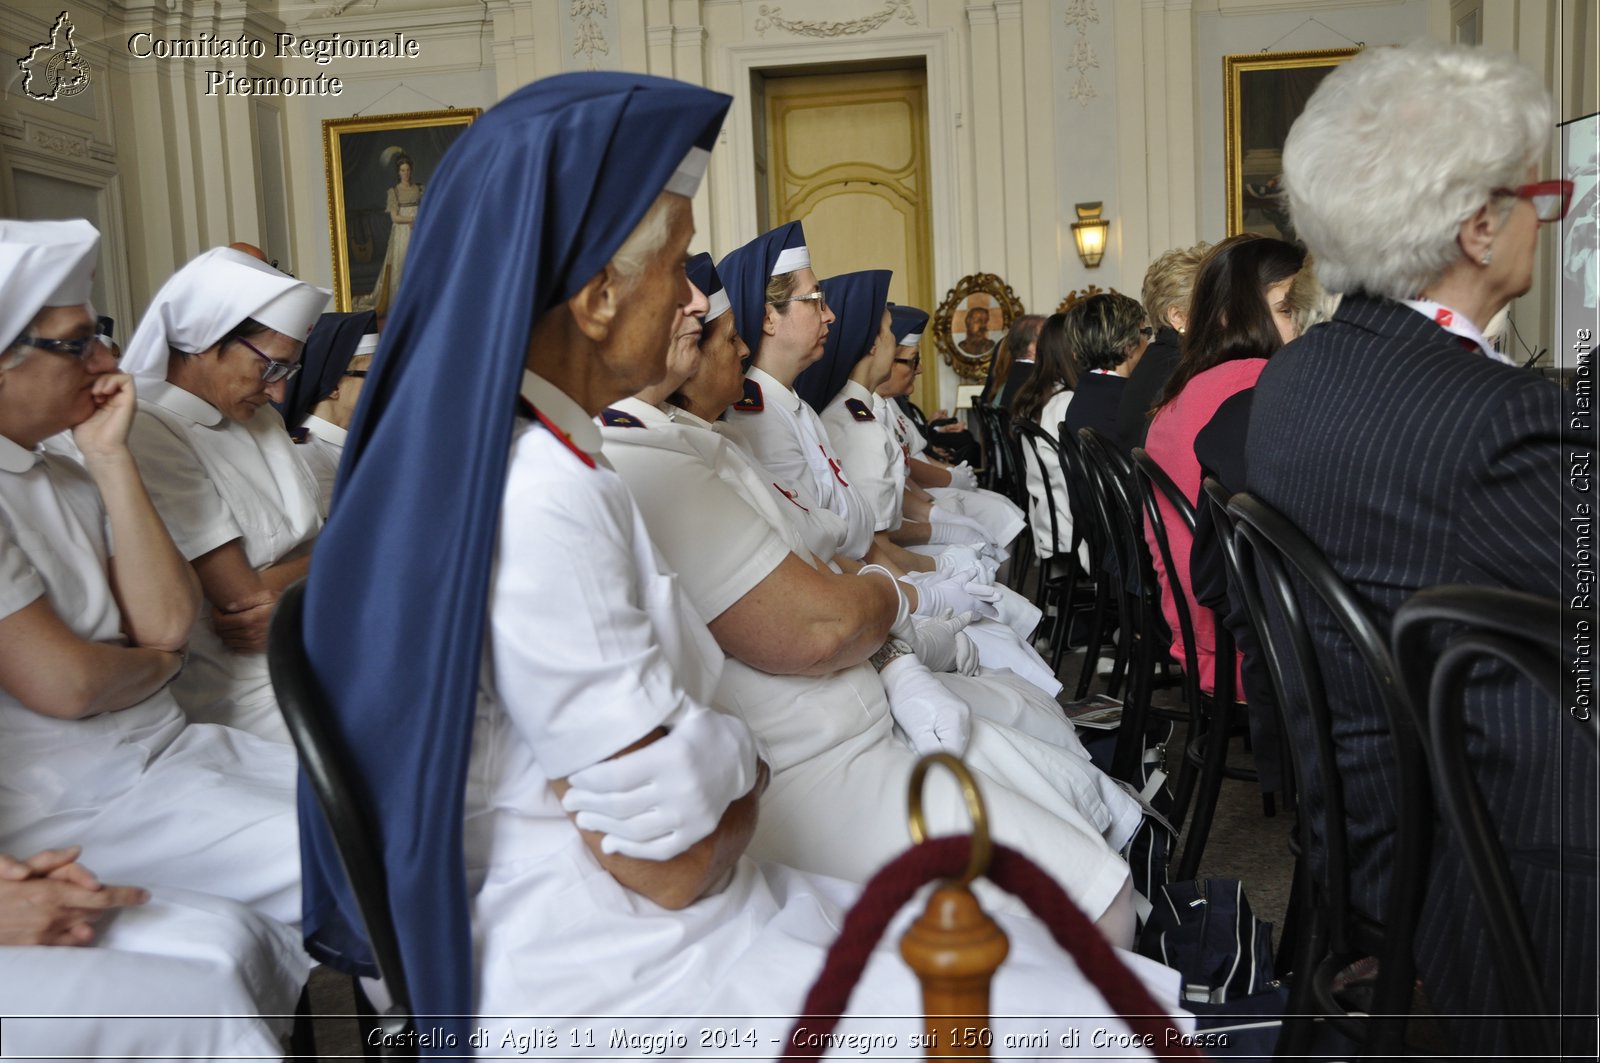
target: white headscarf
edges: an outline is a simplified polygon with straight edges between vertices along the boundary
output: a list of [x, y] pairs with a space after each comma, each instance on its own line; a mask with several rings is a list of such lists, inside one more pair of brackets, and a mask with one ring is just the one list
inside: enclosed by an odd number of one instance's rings
[[45, 307], [89, 304], [101, 235], [87, 220], [77, 219], [68, 221], [28, 221], [0, 220], [0, 348], [10, 344]]
[[290, 277], [264, 263], [231, 248], [219, 247], [202, 253], [175, 273], [158, 292], [125, 349], [119, 368], [141, 380], [166, 380], [170, 347], [188, 353], [203, 352], [248, 317], [296, 340], [304, 341], [325, 307], [331, 294]]

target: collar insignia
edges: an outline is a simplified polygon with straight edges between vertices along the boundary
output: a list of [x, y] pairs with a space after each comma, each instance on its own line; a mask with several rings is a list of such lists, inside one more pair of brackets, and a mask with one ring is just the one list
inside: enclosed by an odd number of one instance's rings
[[605, 408], [599, 415], [603, 425], [609, 427], [642, 428], [646, 425], [638, 418], [623, 411], [612, 408]]
[[758, 413], [764, 411], [764, 400], [760, 384], [754, 380], [746, 379], [744, 383], [744, 393], [742, 398], [734, 405], [733, 409], [740, 412], [749, 413]]
[[855, 420], [859, 422], [871, 422], [875, 420], [874, 414], [865, 402], [854, 398], [846, 399], [845, 406]]

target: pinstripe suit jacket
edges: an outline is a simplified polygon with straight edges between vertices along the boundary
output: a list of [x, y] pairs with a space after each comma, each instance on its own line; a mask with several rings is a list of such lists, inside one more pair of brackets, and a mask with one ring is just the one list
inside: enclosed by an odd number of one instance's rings
[[[1346, 298], [1333, 318], [1273, 356], [1256, 387], [1248, 440], [1248, 489], [1284, 514], [1318, 544], [1334, 568], [1386, 626], [1398, 604], [1418, 589], [1445, 582], [1508, 586], [1569, 601], [1578, 542], [1569, 519], [1595, 501], [1567, 485], [1571, 453], [1593, 450], [1594, 440], [1575, 430], [1574, 398], [1553, 383], [1475, 353], [1424, 316], [1394, 301], [1356, 296]], [[1530, 683], [1487, 669], [1474, 680], [1467, 710], [1478, 779], [1510, 845], [1534, 931], [1555, 963], [1558, 939], [1568, 942], [1568, 956], [1549, 972], [1577, 996], [1568, 1005], [1592, 1013], [1595, 988], [1594, 858], [1596, 825], [1595, 759]], [[1355, 652], [1320, 602], [1307, 606], [1332, 708], [1349, 819], [1353, 897], [1367, 912], [1380, 912], [1387, 887], [1393, 805], [1388, 786], [1387, 731], [1376, 695]], [[1482, 936], [1472, 933], [1468, 880], [1450, 844], [1438, 845], [1418, 944], [1420, 971], [1440, 1012], [1473, 1012], [1492, 1006], [1492, 977]]]

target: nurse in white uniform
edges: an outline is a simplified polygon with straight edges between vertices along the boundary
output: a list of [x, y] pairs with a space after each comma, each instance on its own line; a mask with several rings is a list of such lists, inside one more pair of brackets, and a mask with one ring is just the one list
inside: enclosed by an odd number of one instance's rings
[[[166, 687], [179, 671], [199, 592], [150, 504], [125, 443], [134, 408], [131, 382], [97, 341], [88, 300], [99, 237], [87, 222], [2, 222], [0, 226], [0, 333], [10, 341], [0, 356], [0, 850], [28, 859], [0, 858], [0, 908], [34, 919], [67, 888], [87, 889], [109, 909], [142, 902], [142, 891], [104, 886], [72, 860], [77, 850], [106, 881], [136, 883], [155, 892], [151, 904], [107, 917], [99, 934], [68, 910], [43, 933], [26, 933], [26, 918], [0, 918], [0, 997], [8, 1015], [167, 1013], [244, 1016], [238, 1019], [152, 1024], [6, 1021], [5, 1049], [11, 1052], [195, 1053], [275, 1050], [274, 1029], [251, 1014], [291, 1008], [309, 965], [281, 921], [298, 921], [298, 860], [293, 800], [294, 761], [286, 750], [221, 728], [188, 726]], [[41, 449], [42, 440], [71, 427], [84, 464]], [[97, 949], [48, 948], [95, 942]]]
[[[914, 656], [896, 656], [896, 646], [846, 641], [859, 625], [859, 604], [873, 589], [813, 561], [787, 524], [772, 525], [718, 474], [735, 447], [667, 397], [692, 404], [707, 383], [738, 380], [730, 322], [711, 321], [721, 344], [701, 363], [698, 322], [689, 317], [674, 340], [665, 381], [602, 412], [607, 454], [632, 491], [659, 550], [729, 658], [716, 691], [717, 703], [737, 711], [765, 743], [774, 776], [751, 852], [752, 856], [862, 882], [905, 847], [904, 819], [900, 799], [918, 754], [942, 748], [964, 757], [981, 776], [1001, 839], [1041, 860], [1092, 918], [1108, 914], [1129, 882], [1126, 866], [1116, 853], [1140, 822], [1139, 804], [1093, 765], [1053, 701], [1036, 714], [1055, 724], [1052, 744], [968, 712], [967, 703], [984, 708], [1018, 694], [985, 679], [931, 674]], [[880, 643], [888, 633], [919, 647], [927, 630], [913, 615], [872, 633]], [[937, 793], [938, 817], [959, 824], [961, 797], [952, 788]], [[1132, 910], [1125, 903], [1105, 921], [1131, 944]], [[940, 680], [965, 689], [969, 700], [962, 702]], [[837, 824], [851, 823], [849, 841], [839, 838]]]
[[[733, 1016], [752, 1037], [728, 1054], [770, 1058], [835, 934], [852, 887], [743, 857], [767, 771], [743, 722], [709, 705], [722, 669], [721, 653], [659, 557], [624, 482], [606, 464], [593, 414], [663, 376], [666, 334], [692, 298], [681, 267], [693, 229], [690, 201], [730, 99], [695, 86], [612, 73], [552, 77], [509, 97], [458, 140], [433, 181], [444, 207], [419, 224], [409, 276], [432, 275], [440, 293], [402, 288], [324, 546], [339, 563], [314, 571], [308, 596], [308, 646], [333, 695], [333, 725], [347, 736], [394, 844], [384, 853], [416, 1008], [450, 1016], [465, 989], [472, 1012], [439, 1025], [464, 1045], [474, 1025], [489, 1029], [482, 1054], [514, 1056], [529, 1023], [506, 1016], [597, 1016], [595, 1055], [617, 1054], [605, 1042], [613, 1026], [637, 1037], [699, 1027], [672, 1016]], [[996, 985], [996, 1012], [1104, 1013], [1105, 1004], [1026, 922], [1007, 920], [1014, 950]], [[893, 949], [879, 949], [852, 1001], [863, 1014], [916, 1014], [917, 992]], [[429, 675], [437, 695], [407, 707], [410, 734], [391, 737], [394, 697]], [[486, 515], [494, 532], [492, 558], [438, 551], [439, 536], [475, 538]], [[463, 833], [414, 830], [464, 785]], [[385, 567], [439, 558], [443, 577], [384, 581]], [[898, 603], [890, 580], [868, 576], [880, 590], [871, 623], [885, 625]], [[1135, 965], [1169, 1009], [1176, 978], [1156, 966]], [[456, 917], [454, 896], [471, 912], [471, 937], [436, 935]], [[459, 685], [476, 678], [476, 719], [462, 721]], [[323, 640], [322, 630], [369, 648], [364, 656]], [[463, 652], [482, 646], [481, 669], [461, 671]], [[477, 249], [492, 243], [504, 251], [487, 271]], [[309, 913], [334, 932], [332, 902]], [[460, 894], [449, 854], [466, 852]], [[464, 459], [478, 475], [448, 479], [447, 470]], [[1064, 1020], [1086, 1031], [1106, 1020]], [[672, 1053], [700, 1054], [688, 1039]]]
[[298, 372], [302, 345], [329, 296], [229, 247], [215, 248], [190, 261], [160, 289], [130, 341], [121, 366], [139, 382], [139, 412], [129, 441], [155, 504], [179, 548], [199, 576], [207, 604], [191, 635], [191, 663], [174, 687], [174, 695], [192, 720], [227, 724], [276, 741], [289, 742], [268, 675], [265, 653], [267, 627], [278, 593], [308, 571], [313, 542], [323, 522], [317, 480], [268, 400], [282, 401], [286, 379]]

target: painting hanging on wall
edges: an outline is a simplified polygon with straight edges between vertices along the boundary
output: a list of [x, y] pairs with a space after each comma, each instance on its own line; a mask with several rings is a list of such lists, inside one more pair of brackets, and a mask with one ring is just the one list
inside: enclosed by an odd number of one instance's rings
[[322, 124], [336, 310], [344, 312], [371, 309], [384, 316], [398, 289], [413, 226], [424, 205], [426, 185], [448, 149], [480, 113], [479, 109], [453, 109], [323, 120]]
[[962, 278], [948, 293], [933, 317], [933, 329], [936, 346], [942, 356], [963, 381], [982, 381], [999, 342], [1014, 321], [1024, 313], [1023, 304], [1010, 286], [995, 274], [979, 273]]
[[1282, 180], [1282, 151], [1288, 132], [1323, 77], [1336, 66], [1358, 53], [1359, 48], [1315, 51], [1224, 55], [1224, 82], [1226, 201], [1227, 234], [1253, 232], [1297, 243]]

